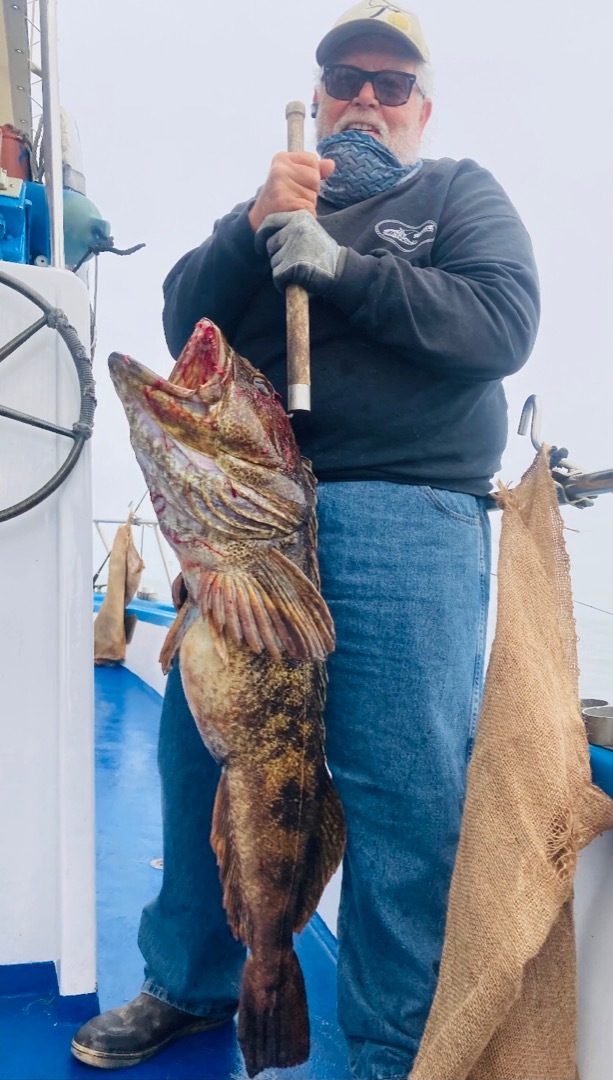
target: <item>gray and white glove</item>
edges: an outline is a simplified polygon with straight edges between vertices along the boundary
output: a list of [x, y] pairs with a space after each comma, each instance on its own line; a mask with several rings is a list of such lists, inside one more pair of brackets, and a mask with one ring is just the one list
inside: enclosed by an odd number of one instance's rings
[[294, 283], [302, 286], [311, 294], [323, 296], [334, 280], [338, 270], [342, 269], [346, 254], [346, 248], [341, 247], [322, 227], [309, 211], [303, 210], [274, 213], [266, 217], [255, 234], [255, 248], [261, 253], [265, 246], [270, 259], [274, 284], [281, 290]]

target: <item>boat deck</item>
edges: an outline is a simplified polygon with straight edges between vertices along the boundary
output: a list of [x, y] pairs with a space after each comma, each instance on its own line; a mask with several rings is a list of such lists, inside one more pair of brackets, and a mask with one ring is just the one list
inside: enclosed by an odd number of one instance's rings
[[[96, 760], [98, 967], [99, 1006], [101, 1011], [128, 1002], [138, 993], [142, 982], [143, 961], [135, 942], [142, 905], [159, 891], [161, 871], [150, 864], [162, 855], [159, 789], [156, 764], [157, 729], [162, 698], [126, 668], [96, 668]], [[39, 992], [32, 992], [32, 965], [27, 967], [27, 993], [20, 994], [15, 968], [11, 968], [11, 985], [0, 989], [1, 1080], [88, 1080], [104, 1074], [73, 1060], [69, 1050], [72, 1035], [81, 1022], [96, 1011], [91, 999], [57, 999], [54, 965], [41, 963]], [[312, 1028], [312, 1054], [308, 1062], [297, 1068], [261, 1073], [262, 1080], [350, 1080], [344, 1043], [336, 1022], [336, 942], [317, 915], [296, 942], [306, 981]], [[134, 1068], [113, 1070], [113, 1077], [146, 1080], [242, 1080], [246, 1077], [233, 1024], [212, 1032], [196, 1035], [173, 1044], [152, 1060]]]

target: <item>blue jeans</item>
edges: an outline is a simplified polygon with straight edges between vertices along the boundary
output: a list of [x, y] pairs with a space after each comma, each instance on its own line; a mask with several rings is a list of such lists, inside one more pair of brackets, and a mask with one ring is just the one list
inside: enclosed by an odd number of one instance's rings
[[[318, 491], [319, 553], [323, 591], [336, 625], [337, 650], [329, 659], [329, 684], [326, 719], [328, 761], [345, 809], [348, 831], [339, 917], [339, 1020], [348, 1044], [352, 1070], [358, 1080], [404, 1079], [413, 1063], [435, 991], [443, 939], [448, 894], [460, 827], [467, 767], [476, 728], [482, 688], [490, 569], [489, 522], [480, 498], [424, 487], [370, 481], [320, 484]], [[175, 669], [169, 677], [160, 732], [160, 766], [163, 788], [165, 873], [161, 894], [143, 913], [139, 942], [147, 963], [145, 990], [195, 1014], [222, 1016], [236, 1003], [244, 952], [226, 927], [215, 863], [208, 844], [211, 809], [219, 770], [200, 742], [182, 694]]]

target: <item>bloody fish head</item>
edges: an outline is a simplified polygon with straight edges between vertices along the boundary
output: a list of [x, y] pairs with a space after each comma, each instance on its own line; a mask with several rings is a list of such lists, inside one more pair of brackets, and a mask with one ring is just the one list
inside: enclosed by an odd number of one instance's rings
[[130, 423], [131, 440], [153, 496], [161, 492], [166, 502], [182, 497], [205, 518], [211, 507], [211, 499], [199, 497], [207, 485], [225, 499], [230, 497], [237, 512], [241, 501], [251, 502], [250, 495], [256, 492], [260, 519], [269, 506], [275, 521], [283, 503], [295, 503], [291, 518], [305, 506], [301, 458], [291, 426], [278, 395], [267, 378], [229, 346], [220, 330], [206, 318], [197, 324], [168, 379], [162, 378], [129, 357], [114, 352], [109, 358], [109, 371]]
[[279, 396], [267, 378], [230, 347], [219, 329], [206, 318], [199, 322], [177, 361], [169, 379], [161, 378], [131, 358], [114, 352], [109, 359], [109, 368], [116, 389], [130, 420], [143, 413], [169, 437], [217, 459], [225, 455], [268, 468], [276, 468], [291, 474], [299, 467], [300, 457], [289, 420], [283, 409]]

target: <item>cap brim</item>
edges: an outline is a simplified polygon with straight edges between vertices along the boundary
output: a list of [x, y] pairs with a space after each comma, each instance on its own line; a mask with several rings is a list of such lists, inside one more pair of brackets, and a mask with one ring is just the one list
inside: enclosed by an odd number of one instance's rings
[[418, 48], [404, 33], [385, 23], [376, 23], [371, 19], [357, 20], [335, 27], [324, 36], [316, 51], [316, 61], [321, 66], [327, 63], [331, 56], [342, 46], [349, 43], [355, 37], [366, 35], [383, 37], [404, 49], [408, 55], [423, 61], [427, 60]]

